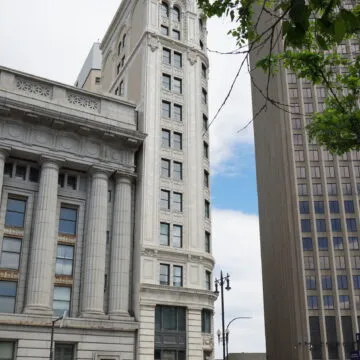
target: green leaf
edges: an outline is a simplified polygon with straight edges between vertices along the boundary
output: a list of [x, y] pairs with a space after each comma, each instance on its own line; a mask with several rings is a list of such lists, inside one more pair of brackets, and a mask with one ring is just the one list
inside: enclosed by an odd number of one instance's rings
[[335, 20], [334, 25], [334, 38], [337, 43], [340, 43], [344, 38], [346, 31], [346, 24], [340, 14], [339, 15]]
[[325, 39], [320, 35], [316, 35], [316, 40], [319, 45], [321, 49], [326, 50], [328, 49], [327, 43]]

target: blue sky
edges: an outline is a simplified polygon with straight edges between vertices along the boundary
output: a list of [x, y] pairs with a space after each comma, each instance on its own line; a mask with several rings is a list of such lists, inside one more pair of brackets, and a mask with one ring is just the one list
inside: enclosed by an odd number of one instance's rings
[[[210, 155], [212, 171], [211, 187], [212, 193], [212, 226], [213, 252], [217, 263], [213, 273], [216, 278], [221, 269], [231, 274], [232, 289], [226, 296], [226, 323], [236, 316], [250, 316], [254, 319], [234, 322], [231, 326], [229, 352], [265, 352], [259, 231], [257, 205], [253, 132], [251, 126], [241, 133], [237, 132], [252, 118], [250, 82], [246, 71], [242, 71], [232, 95], [217, 119], [210, 128]], [[93, 42], [101, 39], [105, 32], [121, 0], [51, 0], [18, 0], [16, 1], [3, 1], [0, 14], [0, 42], [2, 46], [0, 53], [0, 65], [16, 69], [69, 84], [73, 84]], [[224, 99], [242, 59], [237, 55], [217, 55], [209, 52], [210, 61], [209, 90], [210, 120]], [[208, 22], [208, 48], [212, 50], [227, 51], [235, 49], [235, 41], [226, 34], [230, 25], [222, 19], [213, 19]], [[215, 311], [215, 332], [220, 326], [220, 301], [216, 301]], [[216, 358], [221, 357], [221, 349], [215, 340]]]

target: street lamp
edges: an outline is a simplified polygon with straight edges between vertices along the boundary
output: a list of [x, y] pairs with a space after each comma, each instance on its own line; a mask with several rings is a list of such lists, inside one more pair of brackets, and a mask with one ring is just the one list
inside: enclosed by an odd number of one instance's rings
[[[224, 285], [226, 284], [225, 290], [229, 290], [231, 289], [230, 284], [230, 277], [228, 273], [224, 278], [223, 274], [222, 270], [221, 270], [219, 279], [215, 279], [215, 289], [214, 293], [217, 295], [219, 294], [219, 290], [218, 288], [220, 284], [221, 301], [222, 317], [222, 330], [223, 336], [222, 340], [223, 346], [223, 360], [225, 360], [226, 356], [225, 339], [224, 335], [225, 333], [225, 324], [224, 315], [225, 317], [224, 310]], [[218, 331], [218, 335], [220, 339], [219, 333]]]
[[[54, 331], [55, 325], [57, 322], [65, 319], [67, 315], [67, 310], [65, 310], [63, 315], [59, 317], [54, 320], [52, 320], [51, 336], [50, 349], [50, 354], [49, 359], [52, 360], [53, 360], [53, 355]], [[62, 327], [63, 323], [60, 323], [60, 327]]]
[[228, 352], [229, 336], [230, 332], [229, 328], [230, 324], [236, 320], [241, 319], [252, 319], [252, 317], [236, 317], [229, 321], [229, 322], [226, 327], [226, 333], [225, 331], [226, 341], [226, 359], [228, 360], [229, 350]]

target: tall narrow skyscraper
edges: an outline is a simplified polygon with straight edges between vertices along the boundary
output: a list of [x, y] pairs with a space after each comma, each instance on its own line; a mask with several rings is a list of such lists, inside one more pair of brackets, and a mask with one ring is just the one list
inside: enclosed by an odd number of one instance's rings
[[[324, 100], [328, 95], [324, 88], [296, 78], [295, 74], [288, 73], [283, 69], [270, 80], [269, 93], [272, 98], [280, 103], [289, 105], [290, 113], [281, 110], [268, 103], [266, 111], [261, 113], [254, 122], [259, 205], [267, 354], [269, 360], [298, 359], [349, 359], [355, 344], [355, 334], [359, 332], [360, 306], [359, 198], [360, 180], [360, 153], [353, 152], [338, 156], [334, 156], [314, 142], [310, 142], [305, 127], [311, 119], [311, 113], [324, 110]], [[334, 50], [345, 56], [353, 57], [359, 55], [359, 42], [355, 40], [346, 40]], [[254, 85], [253, 90], [253, 111], [255, 115], [266, 101]], [[260, 69], [253, 73], [255, 84], [266, 91], [267, 77]], [[252, 57], [253, 64], [265, 54], [268, 49], [264, 48], [259, 52], [253, 52]], [[259, 25], [264, 28], [268, 26], [265, 16]], [[280, 41], [274, 51], [281, 51], [282, 45]], [[347, 2], [348, 7], [355, 2]]]

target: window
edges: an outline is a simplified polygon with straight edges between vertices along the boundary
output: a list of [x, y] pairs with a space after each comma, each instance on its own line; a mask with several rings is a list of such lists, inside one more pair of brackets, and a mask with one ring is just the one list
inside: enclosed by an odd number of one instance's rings
[[311, 223], [309, 219], [301, 219], [301, 231], [304, 232], [311, 232]]
[[296, 161], [304, 161], [304, 151], [302, 150], [296, 150], [294, 153], [295, 162]]
[[306, 196], [308, 195], [307, 184], [298, 184], [298, 195], [301, 196]]
[[310, 161], [318, 161], [319, 159], [318, 151], [316, 150], [310, 150], [309, 153], [309, 157]]
[[73, 264], [74, 248], [73, 246], [63, 245], [59, 245], [57, 246], [56, 267], [56, 274], [59, 275], [72, 275], [73, 269]]
[[303, 250], [306, 251], [312, 251], [313, 249], [312, 242], [312, 238], [307, 237], [303, 237], [302, 239], [303, 245]]
[[320, 98], [324, 98], [326, 96], [325, 89], [324, 87], [317, 87], [317, 96]]
[[59, 227], [59, 233], [64, 234], [76, 236], [77, 216], [77, 209], [65, 207], [66, 206], [61, 206], [60, 212]]
[[201, 69], [202, 77], [206, 79], [207, 75], [207, 69], [205, 64], [203, 63], [202, 62]]
[[182, 134], [180, 133], [174, 132], [173, 137], [173, 145], [174, 149], [178, 150], [182, 150]]
[[332, 280], [331, 275], [322, 275], [321, 282], [322, 280], [322, 289], [325, 290], [331, 290], [332, 288]]
[[69, 312], [70, 308], [71, 291], [71, 287], [66, 287], [54, 286], [53, 303], [53, 311], [56, 316], [62, 316], [66, 310]]
[[350, 309], [350, 299], [348, 295], [339, 295], [339, 303], [340, 309]]
[[160, 7], [161, 13], [161, 15], [165, 17], [169, 17], [169, 7], [167, 3], [166, 2], [162, 2]]
[[123, 37], [122, 43], [122, 47], [125, 48], [126, 42], [126, 34], [124, 34]]
[[207, 160], [209, 157], [209, 147], [207, 143], [205, 141], [203, 144], [203, 155]]
[[170, 160], [161, 158], [161, 176], [164, 177], [169, 178], [170, 176]]
[[122, 63], [118, 63], [116, 69], [117, 76], [120, 72], [121, 64]]
[[122, 96], [124, 95], [124, 81], [121, 81], [119, 87], [119, 95]]
[[174, 52], [174, 66], [177, 68], [182, 68], [182, 54], [177, 52]]
[[353, 281], [355, 290], [356, 289], [360, 289], [360, 275], [353, 275]]
[[300, 214], [309, 214], [310, 210], [309, 209], [309, 202], [307, 201], [300, 201], [299, 204], [299, 208]]
[[345, 212], [348, 213], [354, 213], [354, 204], [352, 200], [345, 200], [344, 203]]
[[340, 166], [340, 173], [341, 177], [349, 177], [350, 175], [349, 171], [349, 167], [347, 166]]
[[325, 219], [316, 219], [316, 226], [317, 232], [326, 232], [326, 224]]
[[305, 256], [304, 259], [304, 268], [307, 270], [311, 270], [315, 269], [314, 261], [314, 257], [312, 256]]
[[341, 237], [333, 237], [333, 241], [334, 249], [337, 250], [342, 250], [344, 249], [343, 238]]
[[351, 183], [342, 183], [342, 190], [344, 195], [352, 195], [352, 190]]
[[307, 298], [308, 304], [308, 308], [311, 309], [318, 309], [318, 300], [317, 296], [308, 296]]
[[55, 360], [73, 360], [74, 358], [74, 345], [72, 344], [56, 343], [55, 346]]
[[297, 98], [298, 96], [298, 89], [296, 88], [293, 88], [289, 89], [289, 96], [292, 98]]
[[162, 116], [166, 118], [170, 118], [171, 116], [171, 107], [170, 103], [166, 101], [162, 101]]
[[[161, 306], [157, 305], [155, 309], [155, 332], [162, 332], [168, 334], [170, 330], [172, 332], [176, 331], [181, 332], [179, 331], [185, 332], [186, 326], [186, 312], [185, 308], [179, 307]], [[171, 357], [171, 359], [176, 359], [175, 357]]]
[[183, 270], [182, 266], [173, 265], [173, 286], [178, 287], [182, 287], [183, 285]]
[[204, 171], [204, 186], [207, 188], [209, 188], [209, 174], [205, 169]]
[[169, 28], [167, 26], [161, 25], [161, 34], [167, 36], [169, 35]]
[[338, 201], [329, 201], [329, 209], [331, 214], [337, 214], [341, 211], [339, 209], [339, 205]]
[[[119, 88], [117, 87], [114, 92], [115, 95], [117, 96], [119, 93]], [[61, 180], [61, 183], [58, 184], [62, 187], [65, 186], [63, 184], [63, 180]], [[59, 174], [59, 181], [60, 183], [60, 175], [62, 174]]]
[[170, 192], [166, 190], [161, 190], [161, 193], [160, 206], [162, 210], [169, 210], [170, 208]]
[[295, 118], [296, 119], [292, 119], [292, 129], [295, 130], [300, 130], [302, 128], [301, 123], [301, 119]]
[[336, 269], [344, 269], [346, 268], [345, 263], [345, 257], [343, 256], [336, 256], [335, 259], [335, 263]]
[[324, 308], [327, 309], [334, 309], [334, 307], [333, 296], [331, 295], [325, 295], [323, 296]]
[[0, 313], [14, 313], [15, 311], [15, 304], [17, 289], [17, 284], [16, 282], [4, 281], [0, 281]]
[[73, 175], [67, 175], [66, 187], [73, 190], [76, 190], [77, 184], [77, 177]]
[[170, 65], [171, 65], [171, 50], [166, 48], [163, 48], [163, 64]]
[[95, 82], [96, 84], [100, 84], [101, 80], [101, 78], [99, 77], [95, 77]]
[[329, 261], [329, 257], [327, 256], [320, 256], [319, 260], [320, 264], [320, 269], [325, 270], [330, 269]]
[[182, 212], [183, 208], [182, 201], [183, 201], [183, 197], [181, 193], [174, 192], [173, 195], [173, 210], [176, 211]]
[[5, 226], [10, 227], [16, 227], [23, 228], [24, 226], [24, 221], [26, 206], [26, 200], [17, 199], [13, 198], [8, 198], [7, 205], [5, 221]]
[[326, 177], [330, 178], [334, 178], [335, 176], [335, 170], [333, 166], [326, 166], [325, 169]]
[[306, 178], [306, 171], [305, 167], [296, 167], [296, 172], [297, 178], [302, 179]]
[[211, 290], [211, 272], [209, 271], [205, 271], [205, 289], [207, 290]]
[[0, 267], [3, 268], [8, 269], [12, 269], [16, 270], [19, 269], [20, 258], [21, 248], [21, 243], [22, 243], [21, 239], [8, 237], [4, 237], [3, 240], [2, 244], [2, 248], [0, 260]]
[[359, 249], [359, 245], [358, 238], [357, 236], [351, 236], [349, 237], [348, 238], [348, 245], [350, 250], [357, 250]]
[[324, 251], [328, 250], [328, 241], [327, 237], [319, 237], [318, 240], [318, 246], [320, 251], [322, 250]]
[[205, 200], [205, 217], [209, 219], [210, 217], [210, 205], [209, 201]]
[[356, 232], [357, 230], [357, 228], [356, 219], [352, 218], [348, 218], [347, 220], [346, 218], [347, 230], [349, 232]]
[[315, 290], [316, 288], [316, 280], [315, 276], [311, 275], [307, 275], [309, 276], [306, 276], [306, 289], [309, 290]]
[[338, 289], [347, 289], [348, 287], [347, 276], [345, 275], [337, 275], [337, 279]]
[[325, 150], [323, 152], [323, 157], [325, 161], [331, 161], [333, 160], [333, 156], [329, 151]]
[[15, 177], [20, 179], [25, 180], [26, 176], [26, 166], [20, 165], [18, 165], [16, 166]]
[[29, 177], [29, 181], [31, 182], [35, 182], [36, 184], [39, 180], [39, 176], [40, 174], [39, 169], [31, 167], [30, 166]]
[[288, 73], [287, 75], [287, 79], [289, 84], [293, 84], [297, 82], [297, 80], [296, 75], [292, 73]]
[[11, 360], [15, 359], [14, 349], [15, 347], [15, 343], [13, 342], [4, 341], [0, 341], [0, 359], [5, 360]]
[[175, 162], [174, 160], [173, 167], [173, 179], [179, 181], [181, 181], [183, 178], [182, 167], [182, 163], [180, 162]]
[[172, 10], [172, 17], [173, 21], [180, 22], [180, 12], [179, 8], [174, 6]]
[[341, 230], [341, 220], [338, 218], [334, 219], [331, 219], [331, 225], [332, 231], [336, 232], [340, 232]]
[[314, 167], [311, 167], [311, 177], [314, 178], [320, 178], [321, 174], [320, 173], [320, 167], [316, 167], [318, 166]]
[[174, 120], [178, 121], [182, 121], [182, 106], [177, 104], [174, 104]]
[[327, 186], [327, 191], [329, 196], [332, 196], [337, 195], [337, 188], [336, 183], [328, 183]]
[[306, 97], [311, 98], [312, 96], [311, 88], [303, 88], [303, 97]]
[[298, 115], [302, 115], [300, 113], [300, 109], [298, 104], [291, 104], [290, 106], [290, 110], [291, 114], [294, 114], [298, 116]]
[[210, 253], [211, 249], [211, 236], [209, 232], [205, 231], [205, 251], [208, 253]]
[[360, 269], [360, 256], [352, 256], [351, 258], [352, 268], [355, 269]]
[[170, 225], [167, 223], [160, 223], [160, 245], [169, 246], [170, 242]]
[[174, 77], [176, 78], [174, 78], [173, 87], [173, 91], [178, 94], [182, 94], [182, 79]]
[[170, 267], [168, 264], [160, 264], [160, 285], [169, 285]]
[[211, 310], [203, 309], [202, 312], [202, 333], [206, 333], [210, 334], [211, 332], [212, 313], [212, 311]]
[[207, 92], [203, 87], [202, 89], [202, 95], [201, 93], [202, 97], [201, 95], [202, 102], [203, 104], [207, 104]]
[[324, 202], [322, 201], [314, 201], [314, 209], [316, 214], [324, 214], [325, 211], [324, 206]]
[[171, 90], [171, 79], [170, 75], [164, 74], [162, 74], [162, 88], [166, 90]]
[[180, 40], [180, 31], [173, 29], [172, 32], [172, 38], [176, 40]]
[[316, 196], [322, 196], [322, 187], [321, 183], [315, 183], [313, 184], [312, 185], [313, 195]]
[[293, 134], [293, 141], [294, 145], [302, 145], [303, 143], [303, 139], [301, 134]]
[[182, 244], [183, 230], [181, 225], [173, 225], [173, 247], [178, 248], [182, 248]]
[[162, 129], [162, 147], [169, 147], [171, 146], [171, 142], [170, 131], [168, 130]]
[[204, 45], [202, 41], [200, 39], [199, 43], [200, 49], [203, 50], [204, 49]]

